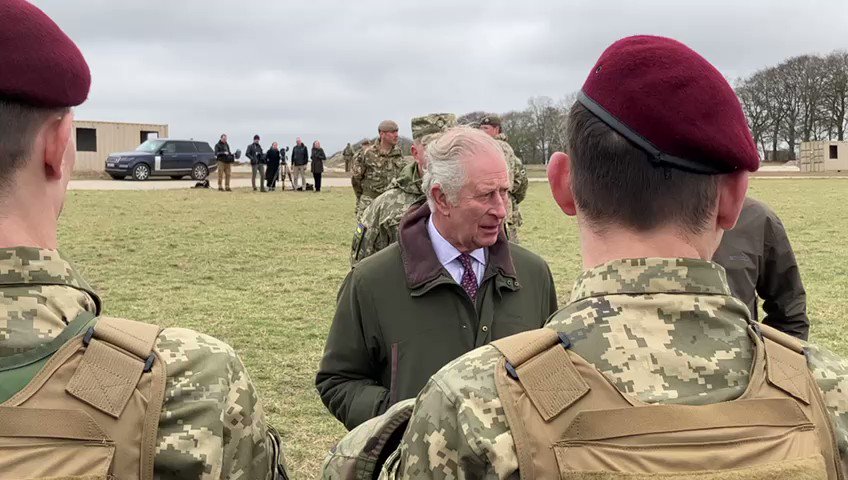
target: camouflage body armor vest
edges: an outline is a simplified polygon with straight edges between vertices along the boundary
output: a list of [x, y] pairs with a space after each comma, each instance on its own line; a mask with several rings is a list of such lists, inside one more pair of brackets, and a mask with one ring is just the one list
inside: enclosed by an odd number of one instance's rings
[[161, 329], [157, 326], [113, 318], [95, 318], [91, 313], [84, 313], [68, 325], [57, 338], [30, 351], [0, 359], [0, 453], [0, 479], [59, 479], [63, 480], [152, 479], [159, 418], [164, 398], [166, 374], [164, 364], [152, 350]]
[[506, 357], [496, 370], [496, 384], [515, 443], [521, 479], [636, 480], [659, 478], [666, 480], [773, 479], [843, 479], [843, 469], [822, 395], [809, 371], [800, 341], [767, 327], [748, 327], [756, 351], [748, 388], [737, 400], [707, 405], [674, 405], [646, 404], [619, 391], [603, 374], [570, 349], [569, 338], [550, 329], [532, 330], [492, 343]]

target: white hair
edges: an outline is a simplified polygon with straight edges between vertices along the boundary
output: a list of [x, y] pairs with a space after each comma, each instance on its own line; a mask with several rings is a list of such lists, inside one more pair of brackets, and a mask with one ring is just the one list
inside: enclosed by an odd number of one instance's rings
[[455, 206], [458, 202], [460, 191], [468, 179], [468, 173], [465, 168], [465, 163], [473, 154], [485, 151], [490, 151], [497, 154], [506, 165], [506, 161], [500, 147], [490, 136], [480, 130], [464, 126], [459, 126], [448, 129], [427, 145], [425, 156], [427, 163], [427, 168], [422, 177], [422, 189], [425, 193], [431, 210], [435, 210], [435, 203], [433, 195], [433, 188], [438, 185], [447, 198], [448, 202]]

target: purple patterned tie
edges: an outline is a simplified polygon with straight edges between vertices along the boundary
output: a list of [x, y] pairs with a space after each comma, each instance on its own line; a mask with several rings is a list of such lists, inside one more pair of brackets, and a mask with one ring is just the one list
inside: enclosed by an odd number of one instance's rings
[[476, 298], [478, 290], [478, 282], [472, 266], [472, 257], [466, 254], [462, 254], [458, 258], [464, 270], [461, 280], [461, 285], [473, 302], [476, 302]]

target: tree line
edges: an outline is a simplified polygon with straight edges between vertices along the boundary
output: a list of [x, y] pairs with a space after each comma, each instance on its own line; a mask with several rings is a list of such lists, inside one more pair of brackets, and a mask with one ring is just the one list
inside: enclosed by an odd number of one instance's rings
[[[845, 140], [848, 123], [848, 51], [836, 51], [826, 56], [804, 55], [790, 58], [777, 65], [760, 70], [747, 77], [735, 80], [735, 89], [745, 112], [755, 141], [763, 157], [769, 160], [795, 160], [801, 142], [815, 140]], [[554, 151], [566, 149], [565, 127], [569, 109], [576, 98], [574, 92], [558, 100], [543, 96], [529, 98], [526, 108], [501, 114], [502, 129], [516, 153], [527, 164], [544, 164]], [[458, 120], [461, 125], [479, 121], [487, 112], [475, 111], [461, 116]]]
[[848, 52], [836, 51], [826, 56], [804, 55], [790, 58], [777, 65], [756, 72], [748, 77], [737, 80], [736, 90], [748, 119], [754, 139], [766, 159], [779, 159], [778, 151], [785, 150], [789, 159], [795, 159], [801, 142], [820, 140], [845, 140], [845, 133], [848, 126]]

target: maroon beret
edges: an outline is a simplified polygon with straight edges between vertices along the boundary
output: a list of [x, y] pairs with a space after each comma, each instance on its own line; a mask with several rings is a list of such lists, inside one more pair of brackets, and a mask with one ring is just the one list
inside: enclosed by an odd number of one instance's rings
[[75, 106], [84, 102], [88, 96], [91, 79], [89, 68], [83, 56], [72, 40], [42, 11], [25, 0], [0, 0], [0, 16], [3, 25], [0, 31], [0, 98], [14, 101], [37, 107], [54, 108]]
[[654, 163], [698, 173], [710, 174], [727, 173], [742, 169], [755, 172], [759, 166], [759, 155], [739, 101], [734, 91], [719, 71], [705, 59], [687, 46], [673, 39], [653, 36], [634, 36], [619, 40], [606, 49], [595, 65], [578, 95], [578, 101], [610, 127], [646, 152]]

